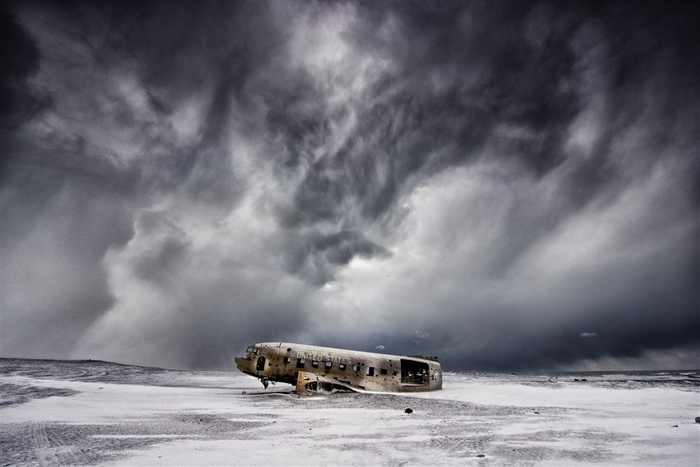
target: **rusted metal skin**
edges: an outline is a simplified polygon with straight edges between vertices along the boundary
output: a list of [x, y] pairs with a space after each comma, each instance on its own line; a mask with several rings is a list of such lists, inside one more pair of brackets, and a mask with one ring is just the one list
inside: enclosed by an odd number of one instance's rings
[[245, 357], [236, 357], [235, 361], [239, 370], [260, 379], [267, 389], [268, 382], [284, 382], [295, 386], [298, 393], [341, 390], [391, 392], [412, 392], [438, 390], [442, 388], [442, 368], [436, 360], [426, 358], [389, 355], [291, 343], [275, 342], [253, 344], [247, 348]]

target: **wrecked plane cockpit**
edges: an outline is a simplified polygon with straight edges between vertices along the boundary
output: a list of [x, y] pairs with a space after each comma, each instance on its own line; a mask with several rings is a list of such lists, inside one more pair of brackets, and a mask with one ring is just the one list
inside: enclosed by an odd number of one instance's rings
[[295, 385], [297, 393], [301, 393], [321, 391], [330, 392], [337, 390], [395, 392], [412, 392], [442, 389], [442, 371], [436, 357], [408, 356], [398, 356], [306, 345], [277, 342], [253, 344], [246, 349], [246, 356], [234, 358], [238, 369], [244, 373], [259, 378], [266, 389], [269, 382], [282, 382]]

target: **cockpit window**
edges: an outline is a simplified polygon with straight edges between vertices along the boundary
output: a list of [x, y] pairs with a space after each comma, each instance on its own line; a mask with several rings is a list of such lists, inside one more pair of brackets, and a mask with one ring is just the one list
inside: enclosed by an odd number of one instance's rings
[[259, 351], [259, 349], [253, 346], [251, 346], [246, 349], [246, 353], [251, 353], [257, 355]]

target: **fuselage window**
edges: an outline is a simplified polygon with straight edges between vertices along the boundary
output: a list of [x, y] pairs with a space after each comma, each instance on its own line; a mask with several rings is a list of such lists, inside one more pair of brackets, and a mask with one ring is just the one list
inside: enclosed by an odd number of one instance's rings
[[305, 366], [305, 359], [303, 358], [298, 358], [297, 363], [297, 368], [304, 368]]
[[291, 357], [285, 357], [284, 362], [285, 364], [289, 364], [291, 361]]
[[352, 368], [355, 372], [359, 371], [359, 365], [355, 364], [354, 364]]
[[384, 375], [388, 374], [388, 370], [386, 369], [381, 369], [381, 374]]
[[319, 367], [319, 362], [314, 360], [313, 362], [312, 360], [312, 367], [317, 368]]
[[325, 368], [327, 369], [331, 369], [332, 365], [332, 362], [328, 361], [326, 361], [325, 364]]
[[374, 376], [374, 368], [369, 366], [367, 366], [366, 369], [366, 375], [369, 376]]
[[346, 369], [346, 364], [344, 363], [340, 363], [339, 365], [339, 369], [343, 371]]

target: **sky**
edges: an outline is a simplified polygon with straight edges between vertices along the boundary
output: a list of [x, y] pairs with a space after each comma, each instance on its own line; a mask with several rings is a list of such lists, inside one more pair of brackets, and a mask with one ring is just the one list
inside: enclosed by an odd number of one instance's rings
[[689, 2], [365, 1], [247, 1], [209, 2], [2, 2], [0, 21], [0, 357], [85, 358], [176, 368], [229, 368], [249, 343], [277, 340], [400, 354], [438, 355], [445, 369], [508, 371], [555, 369], [633, 369], [698, 368], [700, 357], [700, 64], [697, 57], [700, 21]]

